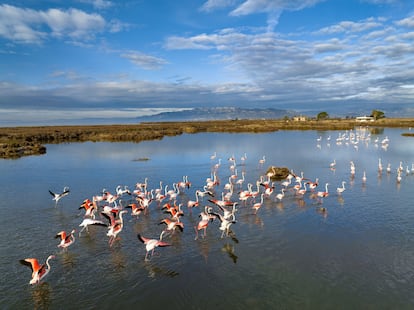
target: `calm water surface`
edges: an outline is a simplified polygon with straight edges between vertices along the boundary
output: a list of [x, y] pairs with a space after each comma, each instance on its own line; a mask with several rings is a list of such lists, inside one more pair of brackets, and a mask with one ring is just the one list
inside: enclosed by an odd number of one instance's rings
[[[414, 159], [414, 139], [401, 136], [401, 129], [385, 129], [374, 132], [358, 129], [353, 131], [282, 131], [264, 134], [206, 134], [186, 135], [139, 143], [83, 143], [47, 145], [47, 155], [0, 161], [1, 191], [0, 209], [2, 214], [1, 237], [1, 309], [105, 309], [127, 307], [185, 309], [412, 309], [414, 305], [414, 174], [411, 170]], [[53, 237], [58, 231], [77, 229], [84, 216], [84, 211], [78, 209], [83, 200], [101, 193], [104, 188], [113, 193], [117, 185], [127, 186], [133, 190], [136, 183], [148, 179], [148, 188], [153, 189], [181, 181], [185, 174], [193, 185], [178, 195], [177, 203], [183, 203], [185, 229], [163, 238], [173, 246], [156, 249], [153, 257], [145, 262], [145, 247], [137, 238], [138, 233], [156, 239], [164, 228], [159, 222], [169, 216], [153, 201], [148, 214], [135, 219], [128, 213], [119, 239], [109, 248], [105, 227], [92, 227], [89, 234], [85, 233], [66, 251], [57, 248], [58, 240]], [[271, 165], [286, 167], [310, 180], [320, 179], [316, 191], [324, 191], [328, 182], [329, 196], [319, 200], [309, 191], [302, 197], [295, 194], [292, 182], [281, 201], [275, 198], [282, 188], [281, 182], [276, 182], [274, 191], [254, 216], [251, 200], [237, 206], [236, 223], [231, 226], [231, 234], [222, 238], [218, 220], [209, 224], [206, 237], [195, 240], [195, 229], [201, 211], [207, 204], [220, 211], [204, 197], [200, 207], [189, 210], [186, 201], [195, 199], [195, 190], [201, 190], [219, 162], [217, 176], [220, 182], [213, 190], [219, 200], [230, 175], [235, 174], [228, 159], [235, 155], [238, 180], [245, 176], [241, 187], [236, 185], [233, 200], [238, 201], [238, 192], [245, 190], [250, 182], [256, 190], [256, 183]], [[41, 285], [29, 286], [30, 269], [20, 264], [19, 260], [28, 257], [37, 257], [43, 262], [50, 253], [57, 256], [51, 261], [52, 269]], [[47, 190], [59, 192], [67, 185], [71, 191], [56, 207]], [[397, 183], [397, 169], [401, 162], [404, 169], [401, 182]], [[124, 206], [135, 198], [125, 195], [121, 200]], [[335, 191], [346, 181], [344, 194], [339, 195]], [[384, 148], [381, 142], [386, 137], [390, 138], [388, 146]], [[355, 175], [351, 174], [350, 161], [355, 163]], [[379, 158], [385, 170], [378, 174]], [[330, 163], [336, 160], [336, 169], [330, 169]], [[264, 155], [265, 163], [261, 167], [258, 162]], [[386, 172], [387, 164], [391, 164], [391, 173]], [[246, 154], [247, 158], [243, 164], [240, 158]], [[361, 179], [365, 170], [367, 181]], [[209, 159], [215, 151], [218, 157]]]

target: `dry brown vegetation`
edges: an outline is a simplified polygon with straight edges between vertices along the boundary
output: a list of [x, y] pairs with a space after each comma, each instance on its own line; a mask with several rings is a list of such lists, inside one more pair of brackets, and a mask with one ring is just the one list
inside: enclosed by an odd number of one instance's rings
[[350, 119], [341, 119], [317, 120], [297, 121], [277, 119], [273, 120], [226, 120], [182, 122], [149, 122], [137, 124], [125, 125], [67, 126], [12, 127], [0, 128], [0, 158], [18, 158], [22, 156], [42, 154], [46, 152], [45, 144], [72, 142], [98, 141], [105, 142], [136, 142], [161, 139], [165, 136], [176, 136], [184, 133], [219, 132], [237, 133], [246, 132], [256, 133], [265, 132], [271, 132], [279, 130], [341, 130], [352, 129], [357, 126], [388, 127], [399, 127], [403, 128], [414, 127], [414, 119], [400, 118], [385, 118], [374, 122], [360, 123]]

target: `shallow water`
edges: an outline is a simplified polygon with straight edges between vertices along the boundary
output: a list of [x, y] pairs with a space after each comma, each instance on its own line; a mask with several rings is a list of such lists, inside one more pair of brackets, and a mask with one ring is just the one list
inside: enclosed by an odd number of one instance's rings
[[[355, 308], [360, 309], [411, 309], [414, 305], [414, 211], [412, 207], [414, 174], [404, 172], [414, 161], [414, 144], [411, 138], [403, 137], [400, 129], [386, 129], [373, 132], [363, 129], [351, 131], [281, 131], [264, 134], [206, 134], [185, 135], [138, 143], [82, 143], [47, 145], [47, 155], [0, 161], [3, 224], [1, 228], [1, 274], [2, 308], [11, 309], [54, 308], [81, 309], [135, 307], [186, 309], [268, 309], [272, 308], [309, 309]], [[125, 215], [125, 224], [119, 239], [110, 248], [105, 227], [91, 227], [89, 234], [83, 233], [67, 251], [58, 250], [55, 234], [62, 230], [78, 229], [84, 213], [79, 207], [83, 200], [98, 194], [104, 189], [114, 193], [117, 185], [127, 185], [132, 191], [136, 183], [148, 178], [148, 188], [153, 189], [181, 181], [185, 174], [193, 185], [178, 195], [177, 203], [183, 203], [183, 230], [163, 238], [173, 246], [156, 249], [153, 257], [145, 262], [145, 247], [137, 238], [137, 233], [156, 239], [165, 227], [157, 224], [168, 215], [153, 201], [148, 214], [134, 220], [129, 213]], [[231, 234], [222, 238], [218, 220], [209, 224], [206, 237], [196, 240], [194, 227], [199, 221], [198, 215], [205, 205], [212, 205], [205, 196], [200, 207], [189, 210], [186, 206], [188, 199], [195, 200], [195, 191], [203, 188], [221, 157], [221, 166], [216, 170], [220, 183], [213, 189], [219, 200], [231, 173], [228, 157], [236, 157], [237, 180], [245, 171], [245, 180], [240, 189], [237, 185], [232, 199], [238, 201], [238, 191], [247, 189], [248, 182], [256, 189], [256, 182], [270, 165], [285, 166], [311, 180], [319, 179], [318, 191], [324, 190], [325, 184], [329, 182], [329, 196], [318, 201], [309, 190], [302, 198], [296, 195], [291, 185], [280, 202], [275, 197], [283, 186], [276, 181], [274, 192], [254, 216], [250, 201], [237, 205], [236, 223], [231, 226]], [[30, 269], [18, 263], [21, 258], [36, 257], [43, 261], [52, 253], [57, 257], [51, 261], [52, 269], [41, 285], [29, 286]], [[67, 185], [72, 192], [55, 206], [47, 190], [60, 191]], [[400, 184], [395, 180], [400, 161], [404, 169]], [[335, 192], [344, 180], [346, 189], [341, 196]], [[355, 176], [350, 174], [350, 160], [355, 163]], [[135, 198], [123, 195], [123, 206]], [[384, 166], [384, 171], [378, 175], [379, 158]], [[388, 148], [380, 143], [386, 136], [389, 140]], [[332, 160], [336, 160], [336, 169], [329, 169]], [[266, 161], [261, 167], [258, 162], [264, 155]], [[248, 158], [243, 164], [240, 158], [246, 153]], [[218, 155], [213, 161], [209, 158], [215, 151]], [[389, 174], [385, 170], [388, 163], [392, 168]], [[361, 181], [365, 170], [368, 181]], [[340, 136], [344, 138], [340, 145], [336, 140]], [[322, 206], [328, 212], [319, 212]]]

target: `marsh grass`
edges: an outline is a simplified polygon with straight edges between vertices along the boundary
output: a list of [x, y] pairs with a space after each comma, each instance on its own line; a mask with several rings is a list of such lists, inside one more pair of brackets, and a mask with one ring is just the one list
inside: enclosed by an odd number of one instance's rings
[[0, 128], [0, 158], [18, 158], [23, 156], [44, 154], [46, 150], [45, 144], [55, 144], [59, 143], [92, 141], [93, 142], [139, 142], [147, 140], [158, 140], [166, 136], [174, 136], [184, 134], [194, 134], [204, 132], [221, 132], [236, 133], [249, 132], [254, 133], [273, 132], [279, 130], [350, 130], [358, 126], [381, 127], [398, 127], [405, 128], [414, 127], [414, 119], [408, 118], [385, 118], [372, 122], [362, 123], [349, 119], [337, 119], [297, 121], [277, 119], [237, 120], [198, 121], [178, 122], [145, 122], [138, 124], [123, 125], [59, 126], [17, 127], [6, 127]]

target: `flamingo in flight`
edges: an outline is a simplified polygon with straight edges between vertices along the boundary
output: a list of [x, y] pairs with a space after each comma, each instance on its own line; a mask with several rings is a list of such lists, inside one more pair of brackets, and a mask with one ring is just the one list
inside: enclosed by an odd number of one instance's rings
[[164, 247], [171, 246], [171, 244], [166, 242], [162, 241], [163, 233], [164, 235], [165, 231], [162, 231], [159, 237], [159, 239], [153, 239], [147, 238], [141, 235], [142, 234], [137, 234], [138, 239], [143, 243], [145, 244], [146, 250], [146, 254], [145, 259], [147, 262], [149, 252], [151, 252], [151, 258], [153, 255], [154, 251], [156, 247]]
[[51, 268], [49, 262], [50, 259], [54, 259], [55, 257], [54, 255], [50, 255], [46, 260], [45, 264], [40, 265], [37, 259], [35, 258], [28, 258], [20, 260], [20, 263], [27, 266], [31, 268], [32, 272], [32, 277], [30, 281], [29, 280], [29, 284], [38, 284], [49, 272]]
[[60, 238], [61, 240], [57, 247], [59, 247], [64, 249], [67, 250], [67, 248], [75, 242], [75, 239], [74, 234], [76, 231], [74, 230], [73, 229], [69, 235], [64, 231], [60, 231], [60, 232], [56, 234], [55, 238]]
[[63, 192], [59, 193], [52, 192], [50, 189], [49, 192], [52, 196], [53, 198], [51, 199], [55, 201], [55, 205], [56, 207], [59, 201], [59, 200], [68, 195], [70, 191], [69, 188], [70, 187], [64, 187]]

